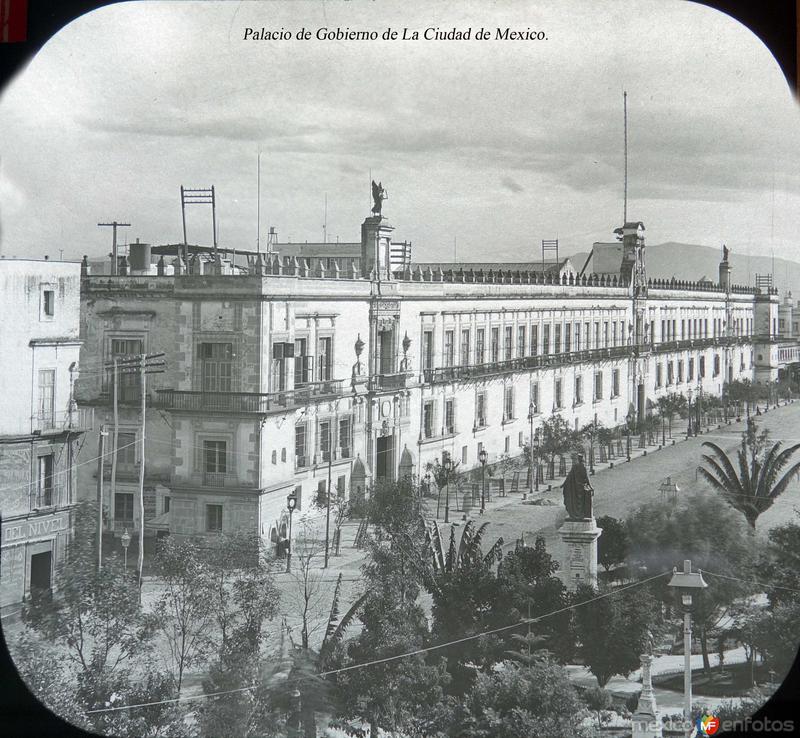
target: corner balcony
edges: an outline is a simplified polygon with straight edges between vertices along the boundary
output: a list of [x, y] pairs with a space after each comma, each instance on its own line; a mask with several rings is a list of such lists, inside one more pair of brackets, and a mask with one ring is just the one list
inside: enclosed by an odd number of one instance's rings
[[81, 433], [89, 431], [93, 428], [94, 409], [85, 407], [79, 408], [75, 407], [71, 410], [49, 413], [41, 413], [31, 418], [31, 432], [35, 435], [53, 435], [65, 433]]
[[341, 379], [303, 385], [295, 389], [272, 393], [186, 391], [170, 389], [157, 390], [159, 407], [173, 411], [195, 413], [252, 414], [264, 414], [277, 413], [322, 401], [336, 399], [344, 394], [345, 384]]

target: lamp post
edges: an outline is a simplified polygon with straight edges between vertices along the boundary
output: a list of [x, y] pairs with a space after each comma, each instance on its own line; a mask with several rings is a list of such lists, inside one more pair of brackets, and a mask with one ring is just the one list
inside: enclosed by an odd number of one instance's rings
[[695, 425], [695, 436], [699, 436], [701, 429], [701, 416], [703, 401], [703, 389], [701, 380], [698, 377], [697, 390], [695, 401], [696, 418]]
[[692, 430], [692, 415], [693, 411], [692, 400], [693, 393], [691, 388], [687, 391], [688, 401], [688, 419], [687, 434], [687, 438], [689, 438], [693, 435]]
[[681, 602], [684, 612], [684, 718], [687, 724], [691, 724], [692, 715], [691, 662], [691, 610], [693, 602], [693, 593], [700, 591], [708, 586], [704, 580], [700, 571], [691, 572], [691, 560], [684, 560], [683, 572], [679, 572], [673, 567], [673, 574], [668, 586], [676, 588], [681, 597]]
[[450, 472], [452, 471], [453, 465], [452, 460], [448, 454], [443, 461], [443, 466], [445, 473], [446, 499], [445, 502], [445, 515], [444, 522], [449, 524], [449, 484]]
[[287, 497], [287, 509], [289, 513], [289, 526], [287, 544], [287, 560], [286, 571], [288, 574], [291, 570], [292, 538], [292, 518], [297, 502], [297, 498], [294, 493], [290, 493]]
[[627, 461], [630, 462], [631, 460], [631, 434], [633, 418], [633, 415], [630, 411], [626, 417], [627, 432], [626, 435], [626, 451]]
[[529, 405], [529, 411], [528, 418], [530, 425], [530, 432], [529, 441], [530, 445], [529, 452], [529, 493], [533, 493], [533, 489], [534, 481], [533, 482], [534, 464], [533, 459], [534, 419], [537, 409], [536, 402], [531, 401]]
[[131, 540], [131, 536], [127, 528], [124, 528], [123, 534], [121, 536], [121, 543], [123, 548], [124, 558], [124, 569], [127, 576], [127, 553]]
[[487, 460], [487, 455], [486, 451], [483, 447], [479, 453], [479, 461], [481, 465], [481, 507], [480, 512], [482, 515], [485, 511], [485, 471]]
[[534, 440], [533, 447], [535, 462], [534, 475], [534, 488], [535, 492], [539, 493], [539, 486], [540, 462], [539, 464], [541, 441], [540, 428], [537, 428], [534, 435]]

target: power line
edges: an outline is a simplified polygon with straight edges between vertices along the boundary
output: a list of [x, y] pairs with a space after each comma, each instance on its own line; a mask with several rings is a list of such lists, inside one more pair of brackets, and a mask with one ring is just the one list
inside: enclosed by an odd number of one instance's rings
[[[446, 642], [383, 658], [317, 673], [314, 677], [324, 677], [393, 661], [438, 650], [480, 638], [485, 636], [507, 631], [538, 622], [547, 618], [605, 598], [644, 584], [672, 573], [670, 569], [645, 579], [618, 588], [581, 602], [572, 604], [533, 618], [525, 618], [515, 623]], [[238, 693], [259, 688], [261, 683], [240, 688], [199, 695], [179, 697], [165, 700], [104, 708], [86, 711], [87, 715], [168, 704]], [[296, 684], [310, 677], [292, 682]]]
[[767, 588], [779, 589], [797, 593], [800, 594], [800, 589], [764, 583], [759, 581], [742, 579], [741, 578], [717, 573], [702, 569], [702, 573], [730, 580], [754, 584]]

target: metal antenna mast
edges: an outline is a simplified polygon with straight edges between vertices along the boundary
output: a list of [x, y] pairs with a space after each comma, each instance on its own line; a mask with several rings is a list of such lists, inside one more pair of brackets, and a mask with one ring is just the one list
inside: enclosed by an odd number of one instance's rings
[[214, 254], [216, 258], [217, 250], [217, 235], [215, 201], [215, 189], [213, 185], [209, 188], [186, 188], [181, 185], [181, 198], [183, 230], [184, 259], [188, 262], [188, 246], [186, 226], [185, 207], [188, 204], [210, 204], [212, 208], [212, 227]]
[[111, 274], [115, 276], [119, 274], [118, 261], [117, 228], [120, 227], [130, 227], [130, 223], [122, 223], [115, 221], [108, 223], [97, 223], [98, 227], [113, 227], [112, 258], [112, 269]]
[[628, 156], [627, 133], [627, 92], [623, 89], [623, 102], [624, 124], [624, 192], [623, 215], [623, 224], [627, 222], [627, 194], [628, 172]]
[[257, 160], [257, 253], [260, 254], [260, 162], [261, 152], [259, 149]]

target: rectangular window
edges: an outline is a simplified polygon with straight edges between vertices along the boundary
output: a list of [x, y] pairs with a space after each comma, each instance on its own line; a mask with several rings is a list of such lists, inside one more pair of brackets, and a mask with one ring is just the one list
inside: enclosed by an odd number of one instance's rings
[[527, 356], [526, 349], [526, 326], [518, 326], [517, 333], [517, 357], [520, 358]]
[[301, 468], [308, 465], [306, 455], [306, 428], [305, 424], [295, 425], [295, 463], [296, 467]]
[[612, 369], [612, 397], [619, 397], [620, 393], [620, 369]]
[[300, 511], [302, 508], [302, 485], [299, 485], [294, 488], [294, 494], [296, 498], [296, 505], [295, 507], [296, 511]]
[[666, 331], [667, 331], [667, 324], [666, 320], [662, 320], [661, 323], [661, 342], [666, 342], [668, 339]]
[[38, 371], [38, 390], [39, 394], [38, 415], [39, 427], [42, 429], [48, 429], [53, 427], [55, 422], [55, 369], [47, 369]]
[[510, 326], [506, 326], [504, 332], [504, 360], [509, 361], [512, 359], [513, 345], [512, 346], [513, 338], [513, 328]]
[[114, 496], [114, 520], [123, 524], [128, 524], [132, 529], [134, 518], [134, 495], [131, 493], [116, 493]]
[[491, 362], [497, 362], [499, 359], [499, 328], [494, 326], [491, 330]]
[[561, 347], [562, 325], [558, 322], [554, 327], [554, 346], [553, 353], [557, 354], [561, 353]]
[[720, 372], [720, 358], [719, 354], [714, 354], [713, 373], [713, 377], [719, 376]]
[[585, 349], [588, 350], [592, 348], [591, 344], [590, 323], [588, 321], [584, 323], [584, 327]]
[[620, 339], [624, 346], [627, 342], [627, 341], [625, 337], [625, 321], [619, 321], [620, 331]]
[[433, 369], [433, 331], [424, 331], [422, 338], [422, 350], [423, 370], [429, 369]]
[[506, 436], [505, 438], [504, 449], [505, 453], [509, 453], [510, 451], [510, 436]]
[[329, 461], [330, 457], [331, 444], [330, 431], [330, 421], [320, 421], [318, 427], [318, 448], [322, 461], [325, 462]]
[[608, 348], [609, 344], [609, 325], [608, 321], [604, 321], [603, 326], [603, 346]]
[[476, 331], [476, 364], [485, 364], [485, 328], [478, 328]]
[[461, 458], [461, 463], [464, 465], [468, 464], [467, 463], [467, 459], [468, 447], [463, 445], [462, 449]]
[[548, 323], [543, 326], [542, 354], [547, 356], [550, 352], [550, 337], [551, 325]]
[[681, 384], [684, 380], [684, 364], [683, 360], [678, 360], [677, 365], [677, 382]]
[[603, 399], [603, 372], [596, 372], [594, 376], [594, 400], [598, 401]]
[[558, 377], [555, 381], [554, 394], [555, 402], [555, 406], [557, 409], [563, 407], [562, 388], [562, 380]]
[[202, 390], [208, 392], [232, 392], [233, 357], [233, 343], [199, 343], [199, 351], [201, 366]]
[[674, 370], [673, 361], [668, 361], [667, 364], [667, 385], [669, 386], [673, 385], [674, 381]]
[[470, 329], [462, 329], [461, 334], [461, 366], [469, 366], [471, 362], [470, 359], [471, 354], [470, 351]]
[[55, 293], [54, 290], [48, 289], [44, 289], [42, 295], [43, 304], [42, 305], [44, 315], [48, 317], [54, 317], [54, 297]]
[[685, 339], [687, 337], [686, 334], [686, 323], [685, 319], [681, 319], [681, 339]]
[[[118, 399], [123, 402], [139, 400], [141, 396], [140, 372], [118, 371]], [[143, 354], [143, 341], [139, 339], [112, 339], [110, 347], [110, 359], [113, 364], [113, 359], [129, 359], [133, 356], [137, 356]], [[113, 393], [113, 370], [109, 370], [109, 379], [108, 383], [109, 391]]]
[[476, 401], [476, 428], [482, 428], [487, 425], [486, 418], [486, 406], [487, 396], [485, 392], [477, 394]]
[[163, 513], [165, 514], [170, 512], [170, 506], [171, 500], [170, 496], [164, 496], [163, 501]]
[[337, 477], [336, 487], [337, 497], [342, 500], [345, 496], [346, 486], [346, 475], [341, 475]]
[[206, 505], [206, 532], [222, 532], [222, 517], [223, 509], [222, 505], [215, 504]]
[[574, 389], [575, 395], [575, 404], [583, 404], [582, 381], [582, 376], [579, 375], [575, 377], [575, 385]]
[[581, 350], [581, 326], [579, 322], [574, 323], [575, 348], [576, 352]]
[[524, 438], [523, 433], [521, 430], [518, 434], [518, 447], [521, 448], [524, 446]]
[[53, 494], [53, 486], [54, 456], [51, 454], [38, 457], [37, 482], [37, 499], [34, 507], [48, 507], [54, 505]]
[[597, 349], [601, 347], [600, 338], [600, 322], [595, 320], [594, 327], [594, 348]]
[[533, 382], [530, 386], [530, 402], [533, 406], [534, 412], [535, 414], [540, 412], [539, 401], [539, 382]]
[[352, 425], [351, 418], [339, 419], [339, 435], [338, 440], [341, 456], [341, 458], [350, 458], [352, 455]]
[[612, 324], [612, 344], [615, 348], [618, 344], [618, 336], [617, 323], [615, 320]]
[[318, 339], [317, 374], [318, 381], [330, 381], [332, 378], [332, 337], [322, 337]]
[[203, 471], [208, 475], [224, 475], [227, 471], [227, 441], [203, 440]]
[[504, 391], [504, 410], [505, 420], [508, 421], [515, 418], [514, 409], [514, 394], [513, 387], [507, 386]]
[[656, 365], [655, 388], [662, 388], [663, 378], [663, 366], [660, 362]]
[[699, 359], [699, 368], [698, 375], [700, 379], [705, 378], [705, 356], [701, 356]]
[[312, 369], [313, 371], [312, 357], [307, 354], [307, 339], [302, 338], [294, 340], [294, 379], [295, 387], [300, 387], [312, 381]]
[[694, 377], [694, 358], [689, 358], [688, 363], [687, 381], [689, 382], [693, 381]]
[[571, 323], [566, 323], [564, 327], [565, 334], [564, 335], [564, 351], [567, 353], [571, 352], [572, 348], [571, 341]]
[[434, 437], [434, 401], [426, 401], [423, 406], [423, 429], [424, 437], [427, 439]]
[[455, 433], [454, 403], [454, 399], [447, 399], [445, 402], [445, 433], [451, 435]]
[[538, 324], [536, 325], [531, 325], [531, 333], [530, 348], [531, 356], [535, 356], [538, 354], [539, 342], [539, 335]]
[[116, 462], [118, 466], [124, 469], [132, 470], [136, 463], [137, 449], [136, 439], [137, 437], [135, 432], [118, 432], [117, 437], [117, 445]]
[[445, 367], [452, 367], [454, 364], [454, 330], [446, 330], [444, 334], [444, 351]]
[[272, 344], [272, 354], [271, 375], [272, 387], [274, 391], [285, 391], [287, 384], [287, 359], [294, 355], [294, 343], [289, 344], [282, 342], [277, 342]]

